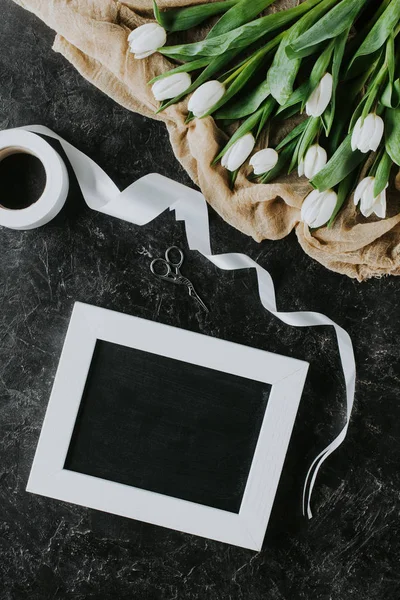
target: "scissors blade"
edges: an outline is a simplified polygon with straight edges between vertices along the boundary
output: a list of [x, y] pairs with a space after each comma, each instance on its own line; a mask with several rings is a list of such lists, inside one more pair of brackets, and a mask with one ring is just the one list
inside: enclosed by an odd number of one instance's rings
[[193, 285], [190, 281], [190, 283], [188, 286], [189, 295], [195, 299], [200, 305], [206, 313], [209, 313], [209, 310], [195, 290]]

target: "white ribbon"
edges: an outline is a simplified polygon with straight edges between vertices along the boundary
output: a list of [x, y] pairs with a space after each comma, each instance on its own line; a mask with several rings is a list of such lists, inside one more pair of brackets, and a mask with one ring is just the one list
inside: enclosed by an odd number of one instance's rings
[[269, 273], [246, 255], [236, 253], [213, 255], [211, 250], [207, 206], [202, 194], [160, 175], [150, 174], [140, 179], [121, 192], [107, 174], [90, 158], [47, 128], [42, 126], [29, 126], [24, 129], [56, 139], [60, 142], [75, 173], [84, 198], [89, 207], [105, 214], [125, 220], [140, 226], [148, 223], [168, 208], [175, 211], [176, 219], [184, 221], [189, 249], [198, 251], [219, 268], [225, 270], [256, 268], [260, 299], [265, 309], [286, 324], [297, 327], [303, 327], [327, 325], [334, 326], [346, 385], [347, 411], [346, 422], [340, 433], [314, 460], [306, 476], [303, 494], [303, 513], [312, 518], [310, 501], [317, 474], [323, 463], [344, 441], [349, 426], [354, 400], [356, 367], [351, 338], [345, 330], [323, 314], [312, 312], [300, 312], [284, 313], [277, 310], [275, 291], [272, 279]]

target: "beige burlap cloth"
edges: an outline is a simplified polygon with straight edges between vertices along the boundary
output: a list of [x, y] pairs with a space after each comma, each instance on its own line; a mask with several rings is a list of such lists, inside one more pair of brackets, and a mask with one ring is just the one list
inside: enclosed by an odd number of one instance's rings
[[[207, 200], [228, 223], [258, 241], [281, 239], [295, 229], [300, 243], [306, 253], [330, 269], [361, 280], [386, 274], [400, 275], [400, 195], [393, 185], [389, 197], [388, 219], [364, 219], [355, 209], [352, 202], [348, 202], [332, 229], [323, 228], [312, 233], [299, 220], [301, 203], [309, 189], [307, 182], [294, 176], [284, 177], [272, 184], [264, 185], [249, 183], [245, 171], [239, 174], [234, 192], [229, 189], [226, 171], [222, 167], [212, 168], [209, 164], [226, 138], [211, 117], [202, 120], [196, 119], [186, 126], [187, 101], [171, 107], [158, 116], [153, 115], [157, 105], [147, 84], [151, 78], [172, 67], [163, 56], [156, 54], [144, 60], [135, 60], [129, 50], [127, 40], [130, 30], [152, 18], [152, 0], [137, 0], [122, 2], [111, 0], [15, 0], [18, 4], [35, 13], [57, 33], [53, 48], [65, 56], [83, 76], [127, 109], [161, 120], [167, 125], [174, 153], [195, 183], [199, 185]], [[160, 8], [197, 4], [200, 0], [157, 0]], [[276, 10], [284, 5], [297, 3], [297, 0], [279, 0], [271, 10]]]

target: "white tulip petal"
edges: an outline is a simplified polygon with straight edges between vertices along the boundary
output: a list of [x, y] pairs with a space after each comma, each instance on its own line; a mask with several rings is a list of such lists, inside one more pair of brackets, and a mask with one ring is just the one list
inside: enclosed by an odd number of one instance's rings
[[191, 76], [187, 73], [176, 73], [155, 82], [152, 87], [152, 92], [156, 100], [161, 101], [173, 98], [185, 92], [191, 84]]
[[221, 163], [222, 167], [227, 168], [229, 158], [231, 154], [231, 149], [232, 151], [233, 145], [232, 147], [227, 150], [227, 151], [221, 159]]
[[374, 211], [376, 216], [383, 219], [386, 218], [386, 210], [387, 206], [386, 199], [386, 191], [384, 190], [378, 197], [376, 202], [374, 206]]
[[337, 194], [332, 190], [328, 190], [324, 192], [320, 192], [317, 190], [313, 190], [304, 201], [301, 210], [301, 220], [307, 224], [310, 228], [317, 228], [323, 226], [328, 222], [332, 215], [336, 206], [337, 200]]
[[241, 165], [247, 160], [254, 148], [255, 144], [255, 138], [250, 132], [236, 141], [229, 149], [222, 158], [221, 163], [223, 167], [232, 172], [240, 168]]
[[361, 152], [366, 153], [370, 151], [370, 144], [372, 137], [374, 133], [375, 125], [375, 119], [373, 114], [369, 114], [365, 119], [362, 125], [361, 129], [360, 138], [358, 143], [358, 147]]
[[362, 124], [362, 120], [360, 117], [357, 121], [353, 131], [352, 136], [351, 145], [353, 152], [357, 150], [358, 148], [361, 134]]
[[128, 38], [130, 48], [130, 52], [134, 53], [137, 59], [145, 58], [157, 51], [160, 47], [164, 46], [167, 40], [167, 35], [165, 29], [156, 23], [149, 23], [138, 27], [132, 31]]
[[371, 151], [376, 152], [382, 140], [384, 132], [384, 122], [381, 117], [380, 117], [374, 113], [370, 113], [363, 121], [362, 116], [358, 119], [352, 134], [352, 148], [354, 152], [357, 149], [363, 153], [367, 153]]
[[366, 217], [368, 217], [372, 214], [373, 210], [374, 201], [375, 201], [373, 192], [375, 179], [371, 177], [368, 177], [364, 179], [365, 184], [361, 191], [362, 191], [360, 203], [360, 210], [362, 214]]
[[320, 194], [318, 190], [314, 190], [307, 196], [303, 203], [301, 210], [301, 220], [310, 226], [318, 216], [318, 201]]
[[369, 183], [369, 179], [373, 179], [368, 177], [361, 180], [356, 189], [354, 195], [354, 203], [357, 207], [365, 191], [368, 187]]
[[202, 84], [199, 88], [197, 88], [191, 97], [188, 104], [188, 110], [192, 112], [197, 117], [202, 117], [225, 95], [225, 86], [215, 79]]
[[306, 154], [304, 161], [304, 173], [307, 178], [311, 180], [324, 168], [327, 163], [327, 155], [326, 150], [319, 145], [320, 144], [315, 144], [309, 148]]
[[332, 98], [333, 86], [333, 78], [330, 73], [326, 73], [315, 90], [314, 90], [306, 104], [306, 113], [308, 116], [317, 117], [321, 116], [325, 111], [329, 104]]
[[384, 122], [382, 118], [378, 115], [374, 115], [375, 119], [374, 120], [374, 130], [370, 140], [370, 149], [375, 152], [378, 150], [384, 134]]
[[365, 177], [359, 184], [356, 189], [354, 196], [354, 203], [357, 205], [361, 200], [360, 207], [360, 211], [363, 216], [367, 218], [371, 216], [374, 212], [379, 218], [385, 218], [386, 214], [386, 191], [388, 184], [385, 188], [377, 197], [374, 192], [376, 177]]
[[253, 168], [255, 175], [260, 175], [268, 172], [275, 167], [279, 159], [279, 156], [275, 149], [270, 148], [266, 148], [256, 153], [251, 157], [250, 164]]
[[298, 165], [298, 176], [301, 177], [305, 175], [305, 165], [304, 160], [301, 160]]
[[149, 51], [141, 53], [135, 53], [134, 56], [135, 59], [142, 59], [146, 58], [151, 55], [155, 53], [154, 49]]

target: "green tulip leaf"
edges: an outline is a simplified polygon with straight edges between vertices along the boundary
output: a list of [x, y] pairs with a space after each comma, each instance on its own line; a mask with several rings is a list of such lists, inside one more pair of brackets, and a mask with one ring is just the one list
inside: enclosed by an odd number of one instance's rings
[[375, 177], [374, 196], [377, 197], [386, 187], [389, 182], [391, 170], [393, 166], [393, 162], [391, 158], [385, 150], [384, 153], [379, 163], [376, 173]]
[[273, 112], [276, 107], [276, 101], [273, 97], [269, 97], [264, 104], [264, 109], [259, 122], [255, 137], [257, 140], [265, 126]]
[[268, 79], [272, 94], [281, 106], [287, 103], [293, 92], [293, 86], [301, 64], [301, 58], [290, 59], [286, 50], [303, 32], [308, 30], [319, 19], [323, 16], [329, 6], [325, 2], [320, 3], [306, 14], [295, 24], [289, 29], [281, 43], [276, 54], [268, 74]]
[[313, 26], [288, 47], [289, 57], [296, 58], [308, 56], [316, 50], [318, 44], [334, 38], [338, 36], [351, 27], [354, 21], [363, 7], [369, 0], [343, 0], [337, 4], [337, 0], [333, 4], [333, 8]]
[[[290, 97], [286, 104], [278, 108], [277, 115], [278, 115], [286, 111], [292, 107], [296, 107], [299, 104], [302, 104], [306, 102], [310, 94], [309, 87], [309, 83], [305, 82], [298, 88], [293, 93]], [[295, 113], [298, 112], [297, 107]]]
[[275, 0], [253, 0], [249, 4], [248, 0], [236, 0], [235, 5], [221, 17], [207, 35], [206, 39], [210, 39], [229, 32], [251, 21], [264, 10], [272, 4]]
[[279, 144], [275, 150], [279, 151], [295, 140], [301, 135], [302, 135], [308, 124], [308, 120], [304, 120], [289, 133]]
[[358, 151], [353, 152], [351, 146], [351, 134], [349, 134], [342, 143], [324, 168], [310, 182], [315, 188], [322, 192], [335, 187], [357, 168], [365, 158], [365, 154]]
[[215, 115], [215, 119], [223, 119], [234, 120], [243, 118], [255, 112], [259, 108], [261, 104], [270, 94], [269, 86], [266, 80], [265, 80], [241, 97], [233, 102], [217, 111]]
[[265, 59], [265, 55], [277, 45], [282, 36], [280, 35], [253, 55], [247, 62], [238, 69], [238, 75], [232, 74], [233, 80], [227, 89], [223, 97], [206, 113], [201, 117], [204, 118], [209, 116], [218, 110], [227, 103], [228, 103], [230, 99], [240, 92], [247, 83], [264, 63]]
[[380, 102], [381, 100], [382, 105], [388, 108], [400, 108], [400, 79], [396, 79], [393, 83], [389, 83], [385, 89], [382, 96]]
[[286, 104], [293, 92], [294, 83], [301, 65], [301, 60], [292, 60], [287, 56], [286, 49], [293, 39], [297, 37], [297, 32], [295, 31], [298, 26], [298, 24], [287, 32], [278, 49], [268, 73], [268, 81], [271, 92], [273, 96], [281, 106]]
[[261, 38], [285, 26], [303, 15], [312, 7], [320, 2], [320, 0], [307, 0], [295, 7], [281, 11], [262, 17], [235, 29], [227, 33], [198, 42], [187, 44], [171, 46], [165, 46], [159, 49], [159, 53], [174, 59], [177, 55], [186, 60], [192, 57], [219, 56], [233, 49], [244, 49]]
[[244, 0], [225, 0], [220, 2], [210, 3], [207, 2], [199, 5], [180, 8], [174, 8], [161, 12], [158, 6], [156, 0], [153, 0], [153, 9], [154, 15], [158, 23], [165, 29], [170, 32], [184, 31], [196, 26], [213, 16], [225, 13], [239, 2]]
[[286, 104], [293, 92], [293, 86], [300, 68], [301, 62], [301, 58], [290, 59], [286, 51], [289, 46], [305, 31], [309, 29], [322, 17], [329, 8], [332, 3], [321, 2], [306, 14], [296, 23], [289, 29], [281, 43], [276, 54], [268, 74], [268, 79], [270, 86], [272, 95], [278, 102], [282, 106]]
[[335, 117], [337, 100], [336, 96], [339, 83], [341, 68], [348, 36], [350, 32], [350, 29], [346, 29], [341, 35], [336, 38], [334, 48], [332, 68], [333, 85], [332, 98], [331, 103], [328, 109], [324, 114], [322, 120], [327, 138], [330, 135]]
[[351, 62], [349, 68], [351, 68], [356, 61], [363, 56], [367, 56], [376, 52], [384, 45], [395, 29], [400, 20], [400, 0], [392, 0], [386, 9], [367, 35]]
[[326, 228], [331, 228], [338, 214], [342, 208], [344, 204], [349, 197], [354, 186], [354, 178], [352, 172], [341, 182], [340, 182], [337, 195], [337, 202], [335, 208], [329, 221]]
[[385, 137], [386, 151], [394, 163], [400, 166], [400, 108], [395, 109], [387, 109], [385, 113]]

